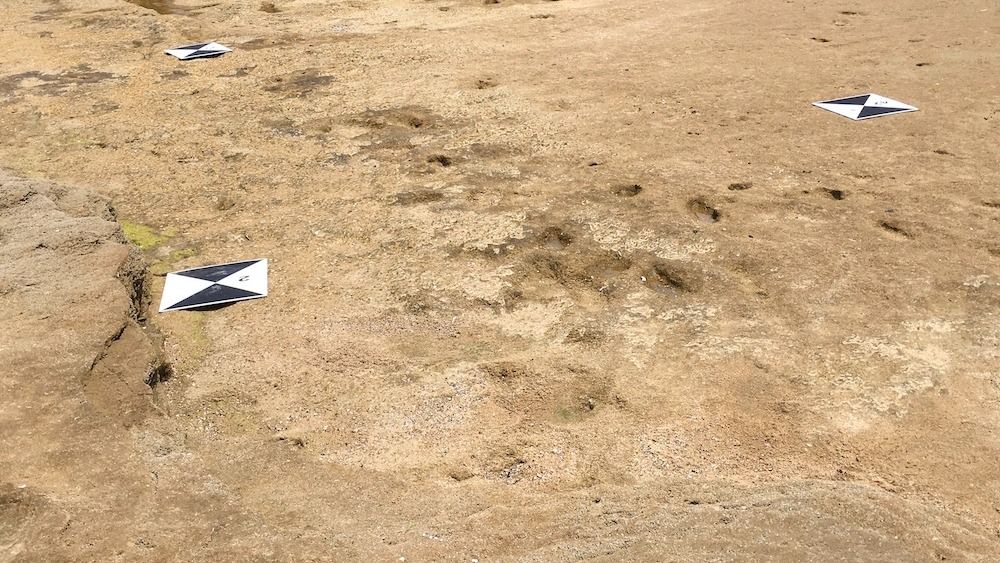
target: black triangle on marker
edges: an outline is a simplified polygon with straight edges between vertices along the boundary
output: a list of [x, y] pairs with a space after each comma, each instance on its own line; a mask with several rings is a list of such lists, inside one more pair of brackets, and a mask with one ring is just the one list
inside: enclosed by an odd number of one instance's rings
[[821, 103], [832, 104], [855, 105], [863, 105], [867, 102], [871, 95], [863, 95], [854, 97], [827, 101]]
[[200, 44], [188, 45], [176, 48], [179, 50], [181, 49], [186, 50], [196, 50], [200, 49], [204, 47], [209, 44], [205, 43], [207, 44]]
[[868, 117], [890, 114], [893, 113], [910, 111], [906, 108], [871, 106], [865, 106], [862, 110], [857, 119], [862, 119]]
[[225, 51], [197, 51], [189, 55], [186, 55], [185, 58], [212, 58], [217, 57], [225, 53]]
[[222, 285], [215, 284], [187, 298], [166, 308], [165, 310], [190, 307], [205, 306], [221, 302], [257, 297], [262, 297], [262, 294], [257, 293]]
[[208, 281], [216, 282], [253, 264], [259, 262], [259, 260], [252, 260], [242, 262], [199, 268], [178, 272], [175, 274]]

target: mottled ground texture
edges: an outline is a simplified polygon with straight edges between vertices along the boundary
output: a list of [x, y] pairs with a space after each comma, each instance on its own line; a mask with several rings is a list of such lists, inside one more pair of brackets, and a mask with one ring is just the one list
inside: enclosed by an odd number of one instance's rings
[[[996, 561], [1000, 539], [1000, 7], [989, 1], [633, 0], [225, 0], [17, 0], [0, 6], [0, 168], [0, 291], [0, 561], [651, 560], [658, 561]], [[156, 314], [164, 272], [207, 264], [267, 257], [271, 266], [270, 297], [211, 311]], [[856, 123], [810, 106], [810, 102], [872, 91], [918, 106], [922, 111]], [[212, 39], [234, 48], [221, 58], [180, 63], [162, 50]]]

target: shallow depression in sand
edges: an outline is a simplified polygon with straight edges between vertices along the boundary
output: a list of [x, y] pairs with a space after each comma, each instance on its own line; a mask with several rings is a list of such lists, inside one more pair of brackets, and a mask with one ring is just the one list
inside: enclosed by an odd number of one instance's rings
[[153, 10], [160, 14], [170, 14], [179, 13], [185, 11], [184, 8], [180, 7], [172, 0], [125, 0], [126, 2], [145, 8]]

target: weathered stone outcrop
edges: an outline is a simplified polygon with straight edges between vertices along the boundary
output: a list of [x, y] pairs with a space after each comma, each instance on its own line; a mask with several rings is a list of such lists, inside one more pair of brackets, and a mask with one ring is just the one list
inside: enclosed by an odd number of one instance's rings
[[0, 351], [5, 371], [2, 381], [15, 405], [28, 406], [35, 394], [50, 395], [55, 384], [68, 394], [81, 387], [91, 408], [131, 425], [140, 420], [150, 409], [149, 374], [161, 365], [160, 355], [137, 322], [145, 309], [145, 271], [142, 256], [123, 236], [113, 210], [104, 199], [83, 190], [1, 175], [0, 180], [0, 327]]

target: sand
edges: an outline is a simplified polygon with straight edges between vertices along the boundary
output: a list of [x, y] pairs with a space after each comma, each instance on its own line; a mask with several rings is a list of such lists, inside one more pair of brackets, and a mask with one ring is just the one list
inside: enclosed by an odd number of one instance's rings
[[[0, 530], [0, 560], [392, 560], [994, 560], [1000, 551], [1000, 190], [998, 8], [982, 2], [739, 2], [728, 0], [429, 0], [159, 2], [107, 0], [24, 1], [5, 4], [0, 21], [0, 165], [22, 180], [4, 179], [0, 215], [0, 321], [0, 392]], [[265, 256], [271, 262], [269, 297], [206, 312], [154, 313], [166, 271]], [[810, 102], [874, 91], [921, 110], [857, 123], [813, 107]], [[182, 62], [162, 54], [164, 49], [213, 39], [234, 49], [220, 58]], [[87, 291], [46, 279], [57, 273], [104, 289]], [[55, 222], [62, 226], [51, 254], [38, 252]]]

